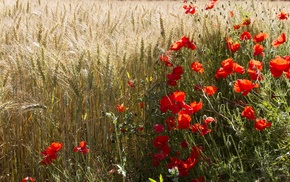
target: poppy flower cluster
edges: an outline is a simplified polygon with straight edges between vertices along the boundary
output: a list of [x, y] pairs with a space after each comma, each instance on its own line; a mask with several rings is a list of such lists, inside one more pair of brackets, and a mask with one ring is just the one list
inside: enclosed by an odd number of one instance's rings
[[[44, 165], [48, 165], [52, 163], [52, 161], [57, 159], [57, 153], [62, 149], [63, 145], [62, 143], [54, 142], [45, 150], [40, 153], [44, 155], [43, 161], [42, 159], [41, 163]], [[79, 145], [72, 150], [75, 152], [80, 152], [84, 154], [85, 154], [89, 152], [89, 150], [86, 146], [86, 142], [85, 141], [81, 141]], [[26, 178], [31, 180], [31, 178], [30, 177]]]
[[237, 63], [233, 61], [232, 57], [227, 59], [221, 62], [222, 67], [219, 68], [216, 72], [215, 77], [216, 79], [221, 78], [225, 78], [229, 75], [234, 73], [235, 71], [235, 73], [244, 74], [245, 72], [245, 68]]
[[177, 91], [176, 91], [171, 94], [162, 97], [159, 103], [160, 105], [160, 111], [164, 113], [164, 112], [171, 111], [173, 115], [174, 114], [180, 114], [179, 119], [180, 117], [180, 121], [185, 119], [185, 115], [182, 116], [182, 114], [191, 115], [199, 111], [202, 107], [202, 102], [198, 102], [194, 101], [195, 102], [190, 103], [190, 105], [186, 104], [184, 100], [185, 100], [185, 92]]
[[267, 128], [271, 127], [272, 123], [267, 121], [264, 119], [258, 119], [256, 118], [254, 108], [250, 106], [245, 106], [243, 112], [242, 110], [241, 116], [246, 118], [250, 120], [254, 120], [255, 121], [254, 126], [255, 129], [258, 130], [263, 130]]
[[[253, 55], [256, 56], [260, 55], [264, 56], [264, 47], [260, 44], [259, 43], [263, 41], [267, 38], [268, 38], [268, 34], [266, 33], [261, 32], [261, 33], [256, 34], [253, 39], [254, 43], [256, 43], [253, 47]], [[248, 40], [252, 39], [252, 38], [251, 34], [247, 31], [245, 31], [245, 33], [244, 31], [240, 37], [241, 40]]]
[[192, 40], [191, 41], [188, 37], [184, 36], [182, 38], [174, 43], [170, 46], [170, 50], [177, 51], [184, 47], [189, 48], [187, 49], [195, 50], [196, 48], [196, 47]]
[[[262, 43], [270, 36], [266, 33], [262, 32], [256, 34], [251, 34], [249, 27], [246, 27], [247, 31], [243, 31], [238, 37], [226, 37], [226, 48], [234, 54], [245, 45], [252, 45], [252, 55], [257, 57], [249, 60], [246, 71], [244, 66], [237, 63], [231, 58], [227, 58], [221, 62], [221, 67], [216, 70], [215, 79], [226, 78], [234, 73], [243, 74], [247, 71], [249, 79], [242, 78], [235, 80], [233, 90], [246, 96], [251, 92], [259, 87], [258, 81], [264, 79], [262, 72], [264, 67], [263, 62], [255, 59], [265, 56], [264, 46], [269, 44]], [[206, 117], [200, 122], [193, 123], [193, 115], [203, 108], [203, 103], [194, 101], [189, 104], [185, 101], [186, 93], [182, 91], [178, 90], [162, 97], [159, 102], [160, 109], [161, 113], [170, 112], [171, 115], [165, 120], [165, 125], [159, 124], [155, 124], [153, 128], [158, 133], [163, 133], [165, 129], [169, 132], [173, 130], [178, 131], [190, 131], [204, 137], [212, 131], [210, 127], [212, 122], [216, 122], [213, 117]], [[168, 169], [178, 169], [178, 176], [187, 176], [189, 172], [197, 163], [201, 150], [197, 153], [196, 147], [193, 146], [190, 157], [181, 159], [175, 156], [180, 156], [180, 153], [176, 152], [174, 157], [170, 157], [170, 163], [166, 165]], [[169, 142], [169, 136], [160, 135], [156, 137], [153, 142], [155, 148], [159, 151], [153, 157], [153, 165], [158, 166], [161, 161], [172, 154]], [[269, 62], [271, 74], [276, 78], [280, 77], [283, 73], [290, 79], [290, 56], [282, 57], [278, 56]], [[242, 112], [241, 116], [253, 121], [255, 130], [262, 130], [271, 127], [272, 123], [262, 118], [257, 118], [253, 107], [247, 105]], [[184, 47], [193, 50], [197, 49], [194, 43], [184, 35], [181, 39], [175, 42], [170, 46], [169, 51], [178, 51]], [[176, 86], [178, 81], [184, 73], [182, 66], [175, 66], [170, 74], [167, 74], [167, 84], [171, 86]], [[203, 92], [203, 97], [215, 95], [218, 88], [214, 86], [203, 86], [200, 84], [196, 84], [193, 90]], [[202, 74], [205, 72], [203, 65], [199, 62], [195, 61], [190, 64], [190, 69], [195, 72]], [[286, 37], [283, 32], [278, 38], [271, 43], [274, 48], [279, 46], [286, 42]], [[236, 25], [235, 29], [239, 29], [243, 26], [250, 26], [252, 20], [246, 16], [241, 23]], [[196, 6], [188, 5], [182, 6], [186, 10], [186, 14], [193, 14], [197, 11]], [[169, 57], [163, 56], [159, 59], [168, 66], [173, 66]], [[212, 0], [206, 4], [205, 10], [212, 9], [217, 1]], [[188, 148], [189, 144], [184, 139], [180, 144], [182, 148]], [[194, 179], [191, 181], [205, 181], [202, 175], [200, 178]], [[288, 14], [281, 14], [280, 17], [286, 19], [288, 18]], [[233, 12], [230, 12], [230, 17], [234, 16]]]
[[[260, 42], [264, 40], [267, 36], [267, 34], [261, 33], [260, 33], [258, 34], [254, 37], [254, 42], [256, 42], [256, 43], [253, 48], [254, 52], [254, 56], [256, 56], [260, 55], [264, 56], [263, 50], [264, 52], [264, 47], [261, 45], [257, 43]], [[250, 33], [251, 32], [245, 31], [241, 34], [240, 39], [241, 40], [243, 41], [252, 39], [252, 37]]]
[[[241, 23], [239, 24], [237, 24], [233, 25], [234, 30], [239, 30], [241, 27], [250, 25], [251, 23], [251, 19], [249, 17], [245, 17]], [[233, 17], [233, 13], [234, 12], [230, 11], [230, 17]]]

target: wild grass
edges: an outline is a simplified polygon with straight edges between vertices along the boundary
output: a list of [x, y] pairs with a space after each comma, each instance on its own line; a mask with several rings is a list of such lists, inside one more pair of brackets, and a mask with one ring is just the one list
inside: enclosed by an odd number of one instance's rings
[[[151, 152], [152, 138], [150, 131], [153, 123], [165, 117], [159, 115], [157, 105], [161, 95], [168, 91], [164, 84], [167, 70], [158, 60], [159, 56], [167, 50], [172, 43], [184, 35], [191, 37], [199, 48], [193, 53], [185, 53], [184, 59], [201, 60], [209, 71], [204, 77], [195, 82], [211, 83], [214, 71], [220, 66], [220, 62], [230, 54], [223, 50], [224, 40], [232, 23], [238, 22], [247, 14], [253, 19], [252, 27], [254, 32], [266, 31], [274, 37], [279, 35], [281, 30], [290, 33], [288, 22], [282, 23], [275, 20], [275, 13], [281, 10], [289, 11], [288, 3], [260, 1], [243, 2], [222, 1], [211, 11], [206, 12], [201, 9], [196, 16], [184, 15], [181, 2], [177, 1], [101, 1], [57, 0], [17, 1], [2, 0], [0, 4], [1, 35], [0, 64], [0, 181], [18, 181], [27, 176], [35, 177], [39, 181], [147, 181], [149, 175], [158, 174], [162, 171], [151, 171], [151, 161], [145, 156]], [[40, 153], [54, 141], [61, 142], [64, 144], [57, 161], [47, 167], [39, 163], [43, 157]], [[87, 141], [90, 151], [87, 155], [72, 152], [73, 148], [82, 140]], [[126, 114], [117, 112], [116, 105], [122, 103], [129, 108]], [[228, 176], [234, 176], [238, 174], [230, 170], [225, 160], [222, 164]], [[109, 170], [113, 169], [118, 170], [118, 165], [126, 170], [126, 177]], [[233, 58], [245, 63], [250, 56], [241, 54]], [[237, 114], [227, 106], [219, 106], [224, 113]], [[235, 19], [229, 20], [227, 13], [231, 10], [235, 12]], [[287, 164], [278, 161], [276, 167], [286, 168]], [[289, 42], [280, 53], [289, 53]], [[266, 63], [274, 53], [270, 53], [263, 58]], [[146, 107], [142, 109], [137, 106], [141, 102], [146, 102]], [[128, 87], [128, 81], [134, 81], [135, 88]], [[206, 3], [198, 0], [197, 6], [203, 7]], [[257, 155], [267, 153], [266, 147], [262, 152], [257, 151]], [[137, 131], [140, 126], [145, 128], [144, 132]], [[267, 155], [262, 165], [267, 166]], [[282, 158], [290, 160], [286, 153]], [[219, 149], [217, 143], [213, 152]], [[232, 148], [224, 151], [231, 152]], [[222, 102], [226, 97], [222, 95]], [[212, 172], [213, 177], [218, 175]], [[288, 150], [284, 147], [283, 152]], [[122, 133], [123, 128], [126, 132]]]

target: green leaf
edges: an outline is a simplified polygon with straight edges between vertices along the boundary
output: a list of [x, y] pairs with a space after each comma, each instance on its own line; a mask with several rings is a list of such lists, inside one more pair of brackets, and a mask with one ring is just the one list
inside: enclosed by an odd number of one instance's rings
[[159, 180], [161, 181], [159, 182], [163, 182], [163, 178], [161, 174], [160, 175]]
[[126, 72], [127, 74], [128, 79], [130, 79], [130, 75], [128, 71]]
[[151, 178], [149, 178], [149, 181], [152, 182], [157, 182], [157, 181]]

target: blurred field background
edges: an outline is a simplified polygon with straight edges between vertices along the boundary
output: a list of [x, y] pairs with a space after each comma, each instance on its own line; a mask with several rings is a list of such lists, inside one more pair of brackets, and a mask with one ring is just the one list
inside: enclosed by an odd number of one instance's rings
[[[33, 176], [39, 181], [121, 181], [120, 175], [108, 172], [112, 169], [119, 169], [114, 164], [120, 164], [120, 153], [126, 154], [127, 180], [131, 181], [144, 180], [142, 176], [147, 175], [149, 170], [144, 167], [140, 157], [148, 151], [140, 152], [141, 148], [152, 141], [144, 141], [142, 134], [138, 133], [137, 127], [150, 125], [146, 113], [149, 108], [139, 108], [137, 103], [145, 101], [150, 90], [160, 84], [159, 71], [155, 68], [159, 63], [159, 56], [167, 50], [170, 44], [184, 35], [190, 36], [201, 48], [203, 43], [211, 41], [213, 37], [206, 36], [218, 30], [222, 36], [226, 35], [227, 29], [231, 26], [227, 16], [230, 10], [236, 14], [236, 21], [240, 20], [245, 12], [251, 12], [251, 17], [256, 28], [262, 30], [262, 23], [268, 26], [264, 28], [271, 33], [271, 29], [280, 26], [275, 20], [275, 13], [282, 9], [289, 11], [290, 3], [283, 2], [255, 1], [221, 1], [212, 11], [204, 12], [202, 9], [207, 2], [199, 1], [195, 2], [200, 9], [196, 16], [189, 16], [184, 14], [182, 1], [130, 1], [56, 0], [14, 1], [2, 0], [0, 4], [0, 41], [1, 45], [0, 54], [0, 175], [0, 181], [19, 181], [26, 176]], [[112, 112], [118, 115], [116, 105], [122, 103], [130, 109], [131, 115], [123, 120], [118, 119], [119, 123], [130, 122], [130, 135], [116, 140], [116, 129], [111, 118], [107, 117], [106, 113]], [[40, 164], [42, 157], [41, 152], [54, 141], [63, 142], [64, 146], [56, 164], [47, 167]], [[87, 141], [90, 151], [85, 157], [72, 152], [73, 148], [82, 140]], [[135, 85], [134, 90], [128, 86], [127, 81], [133, 81]], [[284, 25], [285, 32], [289, 32], [289, 26]]]

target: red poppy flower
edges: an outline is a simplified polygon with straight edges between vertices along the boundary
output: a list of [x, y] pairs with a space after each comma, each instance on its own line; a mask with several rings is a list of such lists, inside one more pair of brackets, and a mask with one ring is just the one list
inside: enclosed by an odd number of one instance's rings
[[279, 56], [277, 56], [277, 57], [271, 60], [269, 64], [270, 64], [270, 71], [273, 77], [278, 78], [282, 75], [284, 71], [287, 72], [290, 68], [290, 60], [287, 60]]
[[251, 80], [243, 79], [240, 79], [236, 80], [236, 81], [234, 85], [234, 90], [239, 93], [241, 93], [245, 96], [254, 88], [258, 88], [258, 84], [257, 83], [255, 84], [250, 81]]
[[290, 60], [285, 59], [279, 56], [277, 56], [277, 57], [271, 60], [270, 63], [270, 67], [272, 67], [280, 71], [287, 71], [290, 67]]
[[197, 159], [199, 157], [203, 150], [203, 147], [201, 146], [193, 146], [191, 150], [191, 155], [190, 153], [191, 158], [193, 158]]
[[241, 28], [241, 25], [238, 24], [233, 26], [234, 30], [237, 30]]
[[159, 59], [160, 61], [165, 63], [166, 66], [171, 67], [174, 65], [172, 64], [170, 56], [166, 53], [161, 55], [160, 55]]
[[24, 178], [23, 178], [21, 182], [35, 182], [36, 181], [35, 178], [30, 177], [26, 177]]
[[216, 71], [215, 78], [226, 78], [226, 77], [234, 72], [241, 74], [244, 74], [245, 72], [245, 68], [232, 60], [233, 59], [229, 58], [221, 62], [222, 65], [222, 68], [220, 68]]
[[63, 144], [61, 143], [54, 142], [45, 150], [40, 153], [44, 155], [44, 159], [40, 162], [45, 165], [53, 163], [52, 162], [52, 160], [56, 160], [57, 158], [57, 152], [62, 148]]
[[196, 113], [197, 112], [202, 108], [203, 104], [202, 102], [198, 102], [194, 101], [195, 102], [190, 103], [191, 108], [193, 109], [193, 113]]
[[181, 129], [188, 129], [190, 126], [191, 119], [190, 115], [186, 114], [178, 114], [178, 128]]
[[167, 112], [169, 110], [174, 114], [178, 113], [180, 111], [181, 107], [176, 103], [172, 100], [171, 100], [170, 96], [163, 96], [160, 101], [159, 103], [161, 112]]
[[203, 136], [209, 133], [210, 132], [212, 131], [209, 129], [208, 128], [208, 124], [202, 124], [196, 123], [191, 126], [191, 131], [195, 133], [196, 132], [197, 132], [202, 136]]
[[155, 167], [159, 166], [160, 165], [160, 161], [164, 159], [164, 158], [163, 154], [159, 153], [155, 154], [153, 156], [153, 161], [152, 165]]
[[267, 37], [268, 39], [268, 34], [266, 33], [257, 33], [259, 34], [255, 35], [254, 40], [255, 43], [258, 43], [264, 41]]
[[254, 54], [253, 52], [254, 56], [260, 55], [264, 56], [263, 50], [264, 52], [264, 47], [263, 46], [259, 44], [255, 44], [253, 48], [254, 50]]
[[153, 140], [153, 144], [155, 148], [160, 149], [161, 149], [168, 144], [169, 138], [168, 136], [158, 136]]
[[164, 130], [164, 126], [160, 124], [155, 124], [154, 126], [154, 130], [158, 133], [160, 133]]
[[215, 1], [211, 1], [207, 3], [206, 6], [205, 10], [208, 10], [213, 8], [215, 4]]
[[212, 117], [207, 117], [202, 121], [206, 124], [208, 124], [212, 122], [215, 122], [215, 119]]
[[204, 93], [208, 96], [211, 96], [215, 94], [217, 90], [218, 89], [214, 86], [207, 86], [203, 88]]
[[174, 104], [168, 96], [163, 96], [160, 101], [159, 103], [160, 107], [160, 111], [163, 113], [168, 111], [173, 104]]
[[128, 83], [128, 85], [132, 88], [134, 88], [135, 87], [134, 82], [129, 80]]
[[251, 24], [251, 19], [249, 17], [245, 17], [247, 18], [244, 18], [242, 24], [243, 26], [247, 26]]
[[141, 107], [141, 109], [145, 107], [145, 102], [140, 102], [138, 105], [140, 109]]
[[244, 74], [245, 72], [245, 68], [237, 63], [234, 62], [233, 65], [233, 71], [240, 74]]
[[240, 49], [240, 43], [237, 42], [230, 45], [230, 51], [234, 53]]
[[176, 123], [174, 117], [172, 116], [168, 118], [165, 120], [165, 121], [167, 128], [168, 131], [174, 130], [178, 129], [176, 127]]
[[195, 14], [197, 11], [198, 10], [196, 6], [186, 5], [183, 6], [183, 7], [185, 10], [185, 14]]
[[249, 69], [248, 70], [248, 74], [251, 80], [259, 80], [259, 81], [264, 79], [260, 71]]
[[244, 41], [242, 40], [248, 40], [252, 39], [252, 37], [250, 33], [251, 32], [245, 31], [241, 34], [240, 39], [240, 40]]
[[176, 102], [184, 102], [185, 98], [185, 92], [177, 91], [174, 92], [169, 96], [171, 100], [175, 101]]
[[167, 74], [168, 81], [167, 83], [172, 86], [176, 86], [177, 85], [177, 81], [181, 79], [181, 75], [184, 73], [183, 70], [182, 66], [177, 66], [175, 67], [174, 67], [171, 74]]
[[174, 43], [170, 46], [170, 50], [178, 51], [179, 50], [184, 46], [182, 43], [183, 42], [178, 41]]
[[254, 120], [256, 119], [254, 109], [250, 106], [246, 106], [242, 112], [241, 115], [242, 117], [246, 117], [247, 119]]
[[281, 33], [276, 40], [273, 41], [272, 44], [273, 47], [278, 47], [285, 42], [286, 42], [286, 37], [285, 33]]
[[193, 62], [191, 65], [191, 69], [196, 72], [200, 73], [204, 73], [203, 65], [201, 63], [197, 62]]
[[202, 91], [203, 90], [203, 86], [201, 84], [197, 84], [194, 86], [194, 90], [197, 91]]
[[221, 64], [225, 71], [228, 72], [232, 72], [233, 70], [233, 66], [234, 62], [232, 58], [228, 58], [224, 60], [223, 60]]
[[259, 61], [255, 60], [250, 60], [248, 64], [248, 73], [250, 77], [251, 80], [262, 80], [263, 78], [262, 74], [261, 73], [261, 72], [263, 68], [263, 63]]
[[181, 79], [181, 75], [180, 74], [172, 73], [171, 74], [167, 74], [167, 80], [168, 78], [167, 84], [171, 86], [176, 86], [177, 85], [177, 81]]
[[84, 154], [88, 153], [89, 151], [89, 150], [86, 146], [87, 143], [84, 141], [82, 141], [78, 144], [80, 145], [74, 148], [74, 152], [80, 152]]
[[265, 119], [257, 119], [254, 125], [255, 129], [258, 130], [263, 130], [269, 127], [271, 127], [272, 123], [271, 122], [267, 122]]
[[173, 68], [172, 73], [180, 75], [184, 73], [182, 66], [177, 66]]
[[226, 43], [227, 49], [228, 49], [234, 53], [235, 52], [239, 50], [240, 46], [240, 45], [237, 41], [235, 44], [231, 38], [226, 38]]
[[215, 77], [216, 79], [221, 78], [225, 78], [232, 73], [232, 71], [230, 72], [226, 71], [225, 69], [221, 67], [222, 68], [219, 68], [216, 72]]
[[120, 104], [122, 105], [116, 105], [118, 112], [123, 112], [127, 110], [129, 108], [125, 108], [124, 103]]
[[153, 143], [154, 147], [158, 149], [159, 153], [160, 151], [162, 155], [162, 159], [166, 157], [167, 157], [170, 152], [170, 149], [168, 145], [169, 137], [167, 136], [157, 136], [153, 141]]
[[193, 43], [193, 41], [190, 41], [189, 38], [188, 38], [184, 36], [182, 38], [174, 43], [170, 46], [170, 50], [178, 51], [179, 50], [183, 47], [184, 47], [194, 50], [196, 49], [196, 47]]
[[288, 20], [289, 13], [287, 12], [281, 11], [277, 16], [278, 19], [283, 20]]
[[253, 59], [249, 61], [248, 65], [248, 69], [250, 69], [262, 71], [263, 67], [263, 63], [259, 61]]
[[137, 128], [139, 130], [137, 131], [141, 131], [140, 132], [144, 130], [144, 128], [145, 127], [141, 126]]
[[197, 159], [196, 158], [192, 158], [190, 157], [185, 160], [184, 161], [179, 159], [175, 157], [171, 157], [170, 159], [170, 163], [168, 165], [167, 163], [167, 168], [170, 169], [177, 167], [178, 169], [179, 176], [184, 177], [188, 175], [190, 169], [194, 167], [197, 162]]
[[290, 68], [285, 74], [286, 78], [290, 79]]
[[180, 145], [181, 145], [182, 148], [188, 148], [188, 142], [187, 144], [186, 140], [183, 140]]
[[233, 11], [229, 11], [229, 16], [231, 17], [235, 16], [234, 15]]

